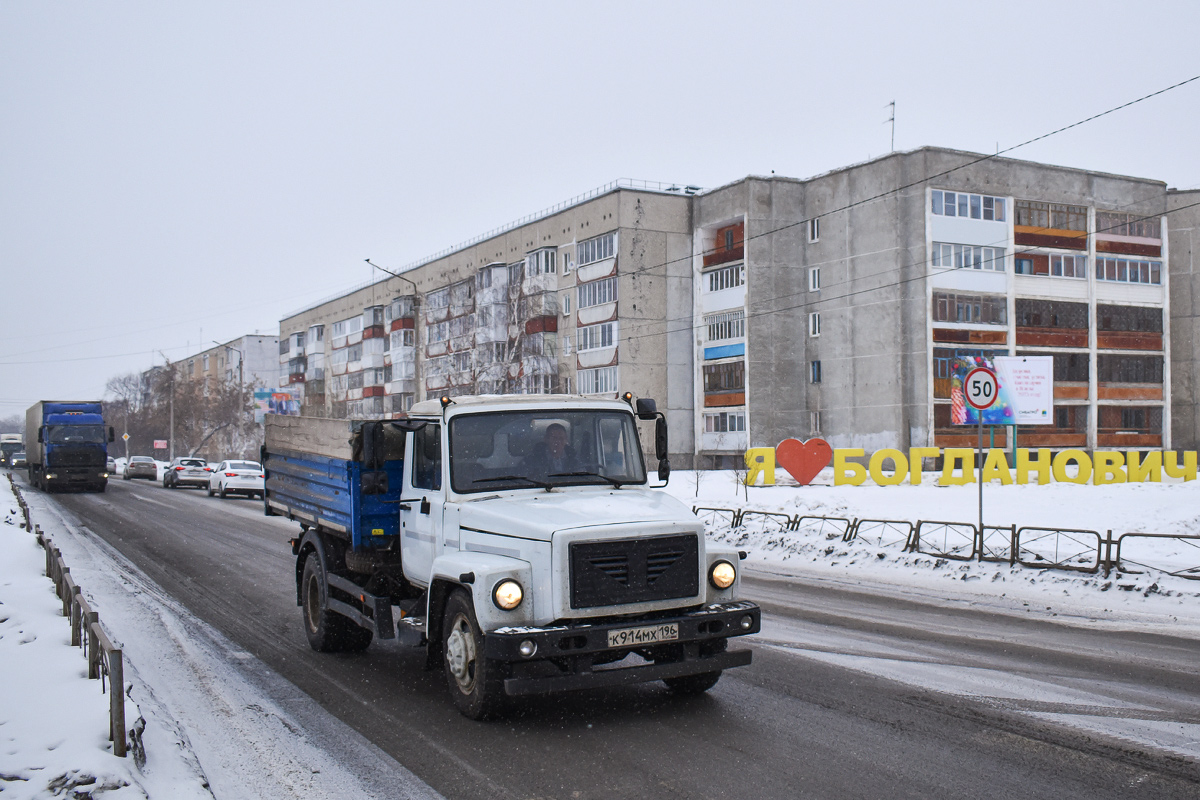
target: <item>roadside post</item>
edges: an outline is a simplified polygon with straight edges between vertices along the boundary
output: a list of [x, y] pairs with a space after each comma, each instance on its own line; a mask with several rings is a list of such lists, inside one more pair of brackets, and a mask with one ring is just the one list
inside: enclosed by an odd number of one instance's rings
[[971, 370], [965, 377], [963, 385], [966, 402], [977, 411], [978, 433], [978, 446], [976, 458], [977, 466], [979, 522], [979, 535], [982, 540], [983, 532], [983, 412], [995, 403], [998, 395], [998, 383], [995, 373], [989, 369], [980, 367]]

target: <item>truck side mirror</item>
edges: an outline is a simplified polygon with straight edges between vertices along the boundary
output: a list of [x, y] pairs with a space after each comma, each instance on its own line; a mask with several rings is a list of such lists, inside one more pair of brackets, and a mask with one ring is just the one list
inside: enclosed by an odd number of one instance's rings
[[108, 430], [108, 442], [111, 443], [115, 442], [115, 431], [114, 427], [110, 426]]
[[657, 414], [656, 403], [652, 398], [639, 398], [636, 402], [636, 414], [639, 419], [647, 421], [656, 418]]
[[377, 470], [383, 468], [386, 454], [383, 428], [380, 422], [373, 422], [362, 425], [363, 446], [362, 451], [364, 468], [368, 470]]
[[664, 417], [660, 416], [656, 419], [655, 432], [655, 454], [657, 459], [661, 461], [667, 458], [668, 452], [668, 434], [666, 421]]
[[658, 479], [664, 482], [668, 481], [671, 469], [669, 461], [667, 458], [660, 458], [658, 465]]

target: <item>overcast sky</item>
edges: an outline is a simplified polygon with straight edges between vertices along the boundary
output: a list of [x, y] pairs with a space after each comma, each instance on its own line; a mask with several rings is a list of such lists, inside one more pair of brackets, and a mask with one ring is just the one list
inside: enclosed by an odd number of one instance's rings
[[[933, 145], [992, 153], [1199, 74], [1200, 3], [1176, 2], [835, 3], [587, 3], [17, 2], [0, 3], [0, 418], [40, 400], [101, 397], [107, 379], [255, 331], [277, 333], [280, 316], [372, 278], [365, 257], [393, 269], [623, 176], [714, 187], [753, 173], [806, 177], [885, 153], [890, 149], [889, 102], [896, 100], [896, 149]], [[1200, 187], [1199, 81], [1011, 154], [1015, 157], [1158, 179], [1182, 189]]]

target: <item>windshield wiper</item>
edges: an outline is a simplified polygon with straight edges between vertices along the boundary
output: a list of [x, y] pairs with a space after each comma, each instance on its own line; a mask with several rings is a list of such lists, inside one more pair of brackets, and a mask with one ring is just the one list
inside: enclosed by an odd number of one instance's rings
[[531, 484], [548, 491], [552, 488], [553, 484], [546, 482], [533, 479], [523, 475], [517, 475], [509, 475], [487, 478], [473, 479], [471, 484], [498, 482], [512, 480], [518, 480], [525, 481]]
[[596, 477], [608, 482], [616, 488], [620, 488], [625, 482], [610, 476], [606, 476], [596, 472], [586, 471], [571, 471], [573, 472], [555, 473], [547, 475], [547, 477]]

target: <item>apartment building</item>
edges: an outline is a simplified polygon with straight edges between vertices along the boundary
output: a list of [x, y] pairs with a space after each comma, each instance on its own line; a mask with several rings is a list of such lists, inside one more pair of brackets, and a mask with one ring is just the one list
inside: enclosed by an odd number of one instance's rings
[[[460, 245], [403, 271], [292, 314], [280, 322], [280, 359], [290, 383], [303, 385], [303, 414], [357, 417], [396, 417], [418, 400], [444, 394], [558, 392], [606, 394], [627, 390], [657, 399], [671, 426], [674, 463], [734, 467], [746, 448], [820, 435], [836, 447], [889, 448], [968, 445], [973, 436], [952, 423], [951, 377], [962, 362], [1004, 355], [1050, 355], [1054, 364], [1054, 424], [1017, 428], [1017, 446], [1060, 448], [1194, 448], [1200, 435], [1200, 325], [1192, 295], [1200, 291], [1196, 260], [1200, 193], [1172, 191], [1162, 182], [926, 146], [805, 179], [750, 176], [714, 190], [621, 181]], [[1007, 447], [1011, 429], [1000, 428], [994, 443]]]
[[[732, 465], [748, 445], [774, 445], [786, 437], [822, 436], [835, 447], [900, 448], [919, 446], [972, 446], [974, 433], [952, 424], [951, 377], [963, 361], [985, 362], [998, 355], [1048, 355], [1054, 358], [1054, 425], [1019, 427], [1018, 446], [1083, 449], [1172, 447], [1171, 327], [1167, 322], [1171, 277], [1167, 186], [1159, 182], [930, 147], [877, 159], [806, 180], [750, 177], [694, 198], [696, 304], [695, 385], [697, 454], [701, 463]], [[1007, 446], [1009, 429], [998, 428], [994, 443]]]
[[206, 381], [213, 385], [220, 383], [243, 385], [248, 391], [251, 387], [266, 388], [279, 387], [280, 367], [277, 356], [279, 349], [279, 339], [276, 335], [248, 334], [190, 355], [176, 363], [178, 369], [177, 378], [181, 381]]
[[400, 272], [287, 316], [280, 323], [280, 356], [288, 384], [303, 384], [302, 414], [358, 418], [395, 417], [424, 397], [484, 393], [564, 393], [610, 394], [625, 390], [656, 399], [678, 431], [671, 449], [689, 460], [694, 449], [691, 433], [691, 258], [690, 198], [697, 188], [621, 180], [466, 243]]

